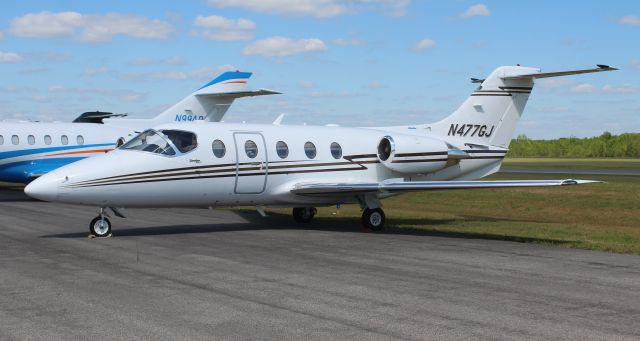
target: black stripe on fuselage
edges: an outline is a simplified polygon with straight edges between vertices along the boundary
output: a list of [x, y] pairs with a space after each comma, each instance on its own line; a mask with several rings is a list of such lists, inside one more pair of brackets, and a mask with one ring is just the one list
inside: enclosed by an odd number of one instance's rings
[[[273, 169], [300, 168], [336, 166], [358, 165], [360, 169], [367, 169], [362, 164], [378, 163], [376, 159], [375, 161], [365, 161], [356, 163], [350, 162], [315, 163], [311, 164], [287, 165], [283, 165], [260, 167], [246, 167], [240, 168], [232, 167], [223, 169], [203, 170], [188, 172], [165, 174], [158, 174], [142, 176], [121, 176], [117, 179], [110, 178], [91, 180], [77, 183], [73, 185], [106, 184], [112, 182], [123, 181], [142, 180], [147, 179], [162, 178], [182, 176], [199, 175], [204, 178], [206, 174], [234, 173], [229, 176], [235, 176], [237, 172], [242, 172], [260, 170], [260, 171], [264, 170], [266, 174], [274, 174], [277, 172], [272, 172]], [[239, 175], [245, 175], [248, 173], [239, 173]], [[339, 170], [343, 168], [335, 168]]]
[[[183, 176], [233, 172], [234, 177], [236, 172], [242, 172], [265, 169], [270, 175], [276, 172], [268, 172], [269, 169], [299, 168], [350, 165], [357, 164], [361, 170], [367, 168], [362, 164], [369, 164], [380, 162], [376, 160], [321, 163], [311, 163], [291, 165], [282, 163], [303, 162], [308, 160], [288, 161], [275, 161], [267, 163], [265, 167], [256, 167], [256, 162], [244, 163], [238, 165], [252, 165], [253, 167], [236, 167], [236, 163], [205, 166], [196, 166], [135, 173], [82, 181], [74, 184], [75, 185], [101, 184], [118, 181], [122, 181], [137, 180]], [[359, 155], [350, 157], [355, 158], [375, 157], [375, 153], [370, 155]], [[176, 173], [170, 173], [179, 170], [189, 170], [191, 171]], [[269, 165], [271, 164], [279, 164], [277, 165]]]
[[116, 185], [142, 183], [148, 183], [172, 181], [187, 180], [192, 180], [213, 178], [253, 176], [279, 175], [286, 174], [315, 173], [322, 172], [326, 172], [349, 171], [366, 169], [366, 167], [361, 166], [359, 167], [342, 168], [320, 169], [292, 171], [261, 172], [237, 174], [208, 175], [204, 176], [197, 176], [174, 178], [163, 178], [159, 179], [137, 180], [133, 181], [121, 180], [118, 182], [98, 183], [70, 185], [64, 187], [71, 188], [79, 188], [92, 187]]
[[530, 87], [514, 86], [499, 86], [500, 89], [505, 90], [526, 90], [530, 91], [534, 88], [532, 87]]
[[444, 151], [446, 152], [428, 152], [408, 153], [399, 153], [395, 154], [395, 157], [407, 157], [424, 156], [443, 155], [448, 155], [448, 152]]

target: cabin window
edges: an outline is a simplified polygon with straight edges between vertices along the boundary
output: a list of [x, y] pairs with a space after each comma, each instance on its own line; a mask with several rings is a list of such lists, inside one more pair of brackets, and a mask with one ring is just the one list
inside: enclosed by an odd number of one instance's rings
[[0, 145], [3, 145], [4, 143], [4, 139], [2, 135], [0, 135]]
[[151, 129], [143, 132], [119, 148], [125, 150], [135, 150], [171, 156], [176, 154], [168, 139], [165, 135], [159, 133]]
[[52, 141], [52, 139], [50, 135], [45, 135], [44, 138], [44, 143], [47, 145], [51, 145]]
[[283, 141], [278, 141], [276, 144], [276, 151], [278, 156], [283, 159], [287, 157], [289, 153], [288, 145]]
[[221, 140], [217, 139], [213, 141], [212, 146], [212, 150], [214, 155], [218, 158], [223, 158], [226, 153], [226, 146]]
[[35, 137], [32, 135], [28, 135], [28, 144], [30, 145], [34, 145], [35, 143]]
[[82, 135], [78, 135], [76, 140], [78, 145], [83, 145], [84, 143], [84, 139]]
[[169, 139], [178, 150], [178, 151], [182, 153], [186, 153], [194, 150], [197, 146], [197, 139], [195, 134], [191, 132], [179, 130], [161, 130], [160, 132]]
[[330, 148], [332, 156], [336, 159], [340, 159], [342, 156], [342, 150], [340, 144], [336, 143], [338, 142], [333, 142], [332, 144], [331, 142]]
[[68, 143], [68, 137], [66, 135], [62, 135], [61, 137], [61, 141], [62, 145], [67, 145]]
[[311, 142], [306, 142], [304, 146], [305, 153], [306, 155], [309, 159], [313, 159], [315, 158], [317, 153], [315, 145]]
[[16, 135], [12, 135], [12, 136], [11, 140], [13, 145], [18, 145], [19, 143], [19, 137]]
[[245, 143], [245, 149], [246, 155], [250, 158], [255, 158], [258, 154], [258, 148], [255, 142], [251, 140], [247, 140]]

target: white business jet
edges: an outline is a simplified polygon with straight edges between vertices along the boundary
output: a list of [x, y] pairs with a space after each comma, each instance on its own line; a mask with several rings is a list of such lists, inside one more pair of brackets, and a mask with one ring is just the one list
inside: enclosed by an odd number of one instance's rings
[[473, 80], [480, 85], [453, 114], [436, 123], [374, 128], [349, 128], [333, 126], [311, 126], [240, 124], [165, 124], [146, 131], [112, 152], [64, 166], [37, 179], [26, 187], [25, 194], [43, 200], [96, 206], [101, 207], [99, 216], [90, 223], [90, 232], [96, 236], [110, 235], [111, 223], [107, 217], [109, 207], [119, 216], [118, 207], [203, 207], [245, 205], [255, 205], [262, 215], [265, 207], [292, 207], [295, 221], [310, 222], [316, 212], [315, 206], [351, 203], [359, 203], [363, 209], [362, 223], [373, 231], [381, 231], [386, 221], [380, 199], [410, 191], [572, 185], [593, 182], [586, 180], [539, 180], [473, 181], [498, 171], [536, 78], [550, 77], [616, 70], [601, 64], [597, 68], [545, 73], [536, 68], [513, 66], [501, 66], [483, 80]]
[[85, 113], [72, 122], [0, 122], [0, 181], [27, 183], [47, 172], [77, 160], [108, 151], [130, 139], [144, 130], [167, 122], [182, 123], [200, 121], [216, 122], [220, 121], [234, 100], [241, 97], [275, 94], [278, 92], [263, 89], [250, 91], [245, 88], [251, 73], [245, 72], [225, 72], [179, 102], [152, 119], [132, 119], [108, 113], [94, 112]]

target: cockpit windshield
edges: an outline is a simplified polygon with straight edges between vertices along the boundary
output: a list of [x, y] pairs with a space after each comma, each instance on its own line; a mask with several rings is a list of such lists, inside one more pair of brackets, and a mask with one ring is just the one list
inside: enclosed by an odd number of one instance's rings
[[147, 130], [140, 134], [136, 137], [131, 140], [127, 143], [120, 147], [120, 149], [125, 150], [136, 150], [172, 156], [177, 154], [166, 138], [157, 132], [153, 130]]
[[186, 153], [196, 148], [197, 146], [196, 134], [190, 132], [178, 130], [161, 130], [157, 131], [153, 130], [147, 130], [120, 147], [120, 149], [127, 150], [136, 150], [143, 151], [170, 156], [176, 155], [176, 149], [181, 153]]

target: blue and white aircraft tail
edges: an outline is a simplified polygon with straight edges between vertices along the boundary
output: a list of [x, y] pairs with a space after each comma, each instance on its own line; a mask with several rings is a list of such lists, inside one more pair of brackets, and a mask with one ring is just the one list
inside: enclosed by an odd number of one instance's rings
[[[247, 84], [252, 73], [248, 72], [231, 71], [223, 73], [201, 87], [177, 103], [151, 119], [153, 125], [171, 122], [191, 122], [195, 121], [220, 122], [236, 98], [246, 97], [279, 94], [279, 92], [265, 89], [253, 90], [247, 90]], [[117, 124], [137, 125], [140, 119], [117, 118], [105, 119], [106, 122]], [[145, 128], [149, 127], [149, 120], [142, 120]]]

